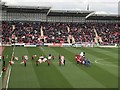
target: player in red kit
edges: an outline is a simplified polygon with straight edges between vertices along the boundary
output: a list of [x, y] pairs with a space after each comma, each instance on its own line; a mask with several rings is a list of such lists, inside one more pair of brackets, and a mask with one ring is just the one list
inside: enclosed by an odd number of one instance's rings
[[60, 60], [61, 57], [59, 53], [58, 59]]
[[6, 71], [6, 67], [4, 66], [3, 65], [2, 71], [5, 72]]
[[52, 55], [52, 59], [54, 60], [54, 55]]
[[26, 60], [24, 60], [24, 65], [26, 68]]
[[12, 59], [13, 60], [15, 60], [15, 56], [13, 54]]
[[12, 62], [10, 60], [9, 64], [12, 65]]
[[59, 59], [59, 66], [61, 66], [61, 59]]
[[9, 62], [10, 65], [13, 65], [14, 63], [11, 59]]
[[24, 60], [24, 56], [22, 56], [22, 60]]
[[79, 56], [77, 53], [75, 56], [75, 57], [76, 62]]
[[75, 55], [75, 59], [78, 65], [80, 57], [78, 54], [77, 54]]
[[51, 64], [50, 60], [47, 60], [48, 66], [50, 66], [50, 62]]
[[32, 56], [32, 60], [34, 60], [35, 56], [33, 54]]
[[4, 54], [3, 56], [2, 54], [2, 60], [6, 59], [5, 58]]
[[38, 66], [39, 62], [39, 61], [36, 60], [36, 66]]

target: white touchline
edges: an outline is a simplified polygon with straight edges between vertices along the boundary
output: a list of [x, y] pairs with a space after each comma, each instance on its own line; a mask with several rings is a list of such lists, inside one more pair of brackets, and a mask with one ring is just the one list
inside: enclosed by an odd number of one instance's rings
[[6, 86], [6, 90], [8, 89], [8, 87], [10, 76], [11, 71], [11, 67], [10, 65], [10, 70], [8, 74], [8, 77]]
[[[6, 90], [8, 89], [8, 87], [10, 76], [11, 71], [11, 67], [10, 65], [10, 70], [8, 74], [8, 77], [6, 86]], [[14, 51], [15, 47], [14, 45], [12, 55], [13, 56], [14, 55]], [[12, 57], [11, 58], [12, 61]]]
[[0, 77], [1, 77], [3, 72], [1, 71]]

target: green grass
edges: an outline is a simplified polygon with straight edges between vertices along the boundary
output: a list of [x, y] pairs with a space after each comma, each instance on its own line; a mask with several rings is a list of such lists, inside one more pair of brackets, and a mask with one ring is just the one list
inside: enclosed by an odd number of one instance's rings
[[[15, 52], [15, 56], [19, 57], [19, 61], [15, 61], [15, 63], [12, 67], [12, 69], [9, 84], [9, 88], [118, 88], [118, 48], [83, 48], [63, 47], [37, 47], [35, 48], [15, 47], [14, 54]], [[90, 59], [92, 62], [90, 67], [87, 67], [83, 65], [76, 64], [75, 59], [75, 55], [76, 53], [80, 53], [81, 51], [85, 51], [86, 53], [86, 57]], [[39, 64], [38, 68], [35, 64], [35, 61], [39, 59], [37, 58], [42, 55], [43, 53], [46, 57], [50, 54], [54, 54], [55, 56], [55, 60], [52, 60], [51, 65], [49, 66], [45, 63]], [[65, 66], [59, 66], [58, 63], [58, 55], [60, 54], [65, 56], [66, 64]], [[27, 62], [27, 67], [24, 67], [24, 65], [20, 64], [22, 55], [28, 55], [29, 59]], [[12, 48], [8, 47], [6, 47], [3, 53], [6, 55], [12, 56]], [[31, 60], [31, 56], [34, 54], [35, 54], [38, 56], [34, 59], [36, 60]], [[10, 60], [10, 57], [6, 60]]]
[[2, 86], [2, 77], [1, 73], [2, 69], [2, 61], [0, 59], [0, 89], [3, 89], [1, 88]]
[[[8, 67], [9, 60], [11, 60], [12, 53], [13, 49], [13, 47], [5, 47], [4, 52], [3, 50], [3, 54], [5, 57], [5, 61], [6, 61], [5, 66]], [[5, 75], [5, 74], [4, 72], [3, 75], [3, 79]], [[6, 58], [7, 57], [8, 55], [8, 58]]]

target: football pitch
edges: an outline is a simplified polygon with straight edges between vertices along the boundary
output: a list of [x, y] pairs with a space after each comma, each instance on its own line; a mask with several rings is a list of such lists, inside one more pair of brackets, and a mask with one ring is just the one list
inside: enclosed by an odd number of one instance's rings
[[[5, 56], [9, 56], [6, 59], [6, 63], [8, 63], [11, 58], [11, 57], [14, 52], [14, 56], [18, 57], [19, 59], [18, 61], [14, 61], [15, 64], [10, 67], [12, 68], [9, 68], [10, 73], [8, 73], [8, 80], [7, 78], [8, 84], [8, 88], [118, 88], [118, 48], [88, 48], [80, 47], [82, 48], [66, 47], [5, 47], [3, 53]], [[79, 64], [76, 63], [75, 58], [75, 54], [78, 53], [78, 54], [83, 51], [84, 52], [86, 52], [86, 58], [91, 60], [91, 64], [90, 66], [86, 66]], [[47, 58], [49, 54], [51, 54], [55, 56], [55, 60], [51, 60], [51, 63], [49, 67], [46, 62], [42, 63], [37, 66], [36, 65], [36, 60], [42, 55], [46, 56]], [[59, 54], [65, 56], [66, 63], [65, 67], [64, 65], [59, 66], [58, 61], [58, 56]], [[27, 55], [29, 58], [27, 62], [27, 66], [26, 67], [22, 64], [20, 64], [22, 59], [23, 54], [24, 55]], [[37, 57], [35, 57], [35, 60], [31, 60], [32, 55], [37, 55]], [[5, 78], [3, 76], [3, 82]]]

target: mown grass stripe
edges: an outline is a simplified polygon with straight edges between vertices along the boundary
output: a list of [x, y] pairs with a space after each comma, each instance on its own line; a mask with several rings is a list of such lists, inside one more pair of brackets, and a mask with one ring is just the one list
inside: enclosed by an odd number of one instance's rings
[[[11, 58], [13, 47], [5, 47], [5, 48], [2, 54], [6, 57], [6, 56], [10, 56], [7, 58], [5, 58], [5, 62], [6, 60], [5, 64], [6, 68], [7, 67], [9, 63], [9, 61]], [[2, 82], [3, 80], [6, 73], [3, 73], [2, 78]]]
[[[11, 66], [9, 64], [7, 69], [10, 70], [8, 72], [8, 76], [6, 85], [5, 89], [6, 87], [6, 90], [8, 89], [9, 83], [11, 72]], [[10, 60], [13, 60], [12, 56], [14, 55], [15, 47], [14, 45], [13, 48], [11, 58]]]
[[28, 55], [26, 56], [30, 57], [28, 52], [26, 48], [22, 47], [16, 47], [15, 52], [15, 56], [19, 57], [19, 61], [14, 61], [15, 63], [12, 67], [12, 73], [10, 74], [12, 74], [10, 79], [9, 88], [40, 88], [40, 86], [37, 79], [33, 68], [30, 60], [28, 61], [27, 62], [27, 67], [24, 67], [24, 65], [20, 64], [22, 55]]
[[[79, 67], [78, 65], [78, 67], [83, 70], [87, 73], [89, 74], [87, 75], [89, 75], [98, 81], [102, 84], [107, 87], [118, 87], [118, 83], [117, 85], [118, 81], [118, 78], [113, 75], [107, 71], [93, 64], [90, 69], [87, 69], [83, 67]], [[68, 60], [71, 60], [72, 59], [73, 61], [74, 57], [74, 53], [72, 53], [68, 51], [67, 51], [63, 48], [61, 49], [65, 52], [61, 52], [66, 56], [64, 57], [68, 57]], [[55, 49], [59, 52], [61, 51], [58, 51], [62, 48], [57, 48], [59, 49]]]
[[97, 48], [99, 49], [109, 51], [111, 53], [116, 53], [117, 55], [118, 51], [119, 48]]
[[[82, 70], [77, 67], [76, 64], [77, 63], [72, 62], [74, 63], [70, 63], [70, 62], [67, 57], [65, 57], [66, 61], [66, 66], [62, 69], [57, 66], [56, 66], [64, 76], [65, 77], [66, 77], [69, 82], [75, 87], [80, 88], [84, 88], [87, 87], [85, 88], [96, 87], [104, 87], [104, 86], [93, 78], [87, 74]], [[60, 53], [58, 54], [64, 55], [64, 53], [58, 52], [57, 51], [55, 48], [51, 48], [50, 51], [56, 53]], [[60, 50], [63, 51], [63, 49]]]
[[[116, 62], [118, 61], [117, 57], [115, 58], [111, 56], [103, 54], [102, 52], [97, 52], [95, 48], [76, 48], [82, 51], [86, 51], [84, 52], [94, 55], [96, 57], [101, 58], [110, 58], [108, 60], [106, 59], [106, 61], [111, 62], [115, 61]], [[116, 65], [117, 65], [117, 63], [112, 63]]]
[[[36, 67], [35, 63], [34, 59], [33, 61], [29, 61], [28, 60], [26, 69], [23, 65], [20, 64], [21, 60], [17, 62], [15, 61], [16, 64], [13, 66], [14, 70], [14, 74], [12, 75], [14, 78], [12, 82], [11, 82], [11, 89], [12, 87], [27, 88], [33, 88], [37, 87], [44, 88], [71, 88], [75, 87], [86, 88], [92, 88], [96, 87], [96, 88], [100, 87], [101, 88], [105, 87], [109, 88], [113, 88], [118, 86], [117, 81], [119, 80], [115, 80], [118, 78], [113, 75], [107, 72], [108, 71], [107, 69], [105, 70], [101, 68], [96, 64], [94, 64], [90, 67], [80, 66], [82, 65], [77, 65], [74, 59], [75, 52], [79, 52], [78, 53], [83, 50], [87, 50], [86, 51], [88, 50], [83, 48], [81, 49], [68, 48], [70, 49], [62, 48], [43, 47], [42, 49], [38, 48], [22, 48], [24, 47], [20, 48], [15, 52], [17, 52], [16, 57], [17, 55], [20, 59], [22, 55], [28, 55], [30, 59], [31, 57], [31, 55], [35, 54], [40, 57], [43, 53], [47, 57], [49, 53], [54, 54], [57, 59], [54, 60], [50, 67], [47, 66], [47, 63], [43, 63]], [[66, 61], [66, 66], [59, 67], [58, 63], [58, 54], [65, 55]], [[94, 55], [90, 54], [88, 54], [86, 55], [91, 57], [89, 58], [94, 58]], [[100, 57], [95, 56], [95, 59], [99, 59]], [[39, 60], [37, 56], [36, 59], [35, 60]], [[36, 86], [36, 79], [38, 80]], [[31, 86], [31, 81], [34, 84], [32, 85]], [[23, 76], [27, 76], [29, 77], [24, 77], [23, 79]], [[17, 82], [18, 82], [19, 79], [19, 86]], [[19, 77], [18, 79], [16, 78]], [[33, 79], [28, 79], [31, 78]], [[14, 82], [14, 85], [12, 85], [13, 84]], [[93, 49], [95, 49], [94, 47]], [[91, 52], [93, 52], [92, 50]], [[107, 62], [109, 62], [108, 60]], [[31, 69], [32, 67], [32, 71]], [[32, 74], [33, 73], [35, 74]], [[34, 78], [35, 77], [37, 78]], [[27, 81], [29, 82], [26, 82]], [[63, 83], [64, 82], [66, 83]], [[22, 85], [24, 86], [21, 86]]]
[[[111, 63], [113, 62], [109, 62], [105, 60], [110, 58], [104, 58], [100, 57], [102, 58], [97, 57], [94, 55], [90, 53], [86, 53], [86, 58], [92, 60], [90, 61], [101, 68], [105, 69], [106, 70], [110, 73], [116, 76], [118, 76], [118, 66], [113, 64]], [[80, 53], [80, 50], [75, 48], [70, 48], [72, 49], [66, 48], [65, 49], [75, 54], [77, 53], [75, 52]], [[106, 65], [97, 63], [94, 62], [97, 61], [98, 59], [98, 62], [103, 63], [104, 62], [105, 63], [109, 63], [107, 65], [105, 64]], [[100, 60], [100, 61], [99, 62], [99, 60]]]
[[112, 49], [106, 49], [108, 50], [104, 49], [98, 48], [93, 49], [91, 48], [92, 49], [88, 48], [91, 50], [91, 49], [96, 52], [97, 52], [99, 53], [97, 54], [102, 53], [102, 55], [106, 55], [104, 56], [109, 57], [111, 58], [112, 56], [112, 59], [117, 61], [118, 59], [118, 52], [116, 51], [117, 52], [112, 52]]
[[[60, 71], [59, 73], [59, 69], [58, 71], [55, 66], [53, 64], [49, 66], [48, 66], [46, 62], [41, 64], [40, 63], [38, 67], [37, 67], [34, 62], [36, 62], [34, 60], [32, 61], [34, 69], [38, 78], [40, 84], [42, 88], [72, 88], [72, 87], [69, 83], [64, 77], [61, 73]], [[42, 48], [33, 48], [35, 49], [34, 50], [32, 48], [31, 49], [31, 50], [29, 48], [29, 52], [32, 51], [34, 52], [35, 51], [40, 54], [37, 56], [42, 56], [40, 55], [44, 54], [45, 57], [49, 56], [48, 55], [48, 53], [44, 51], [43, 53], [43, 49], [44, 48], [40, 49]], [[31, 55], [35, 53], [30, 53]], [[36, 61], [38, 58], [39, 57], [37, 57]]]

